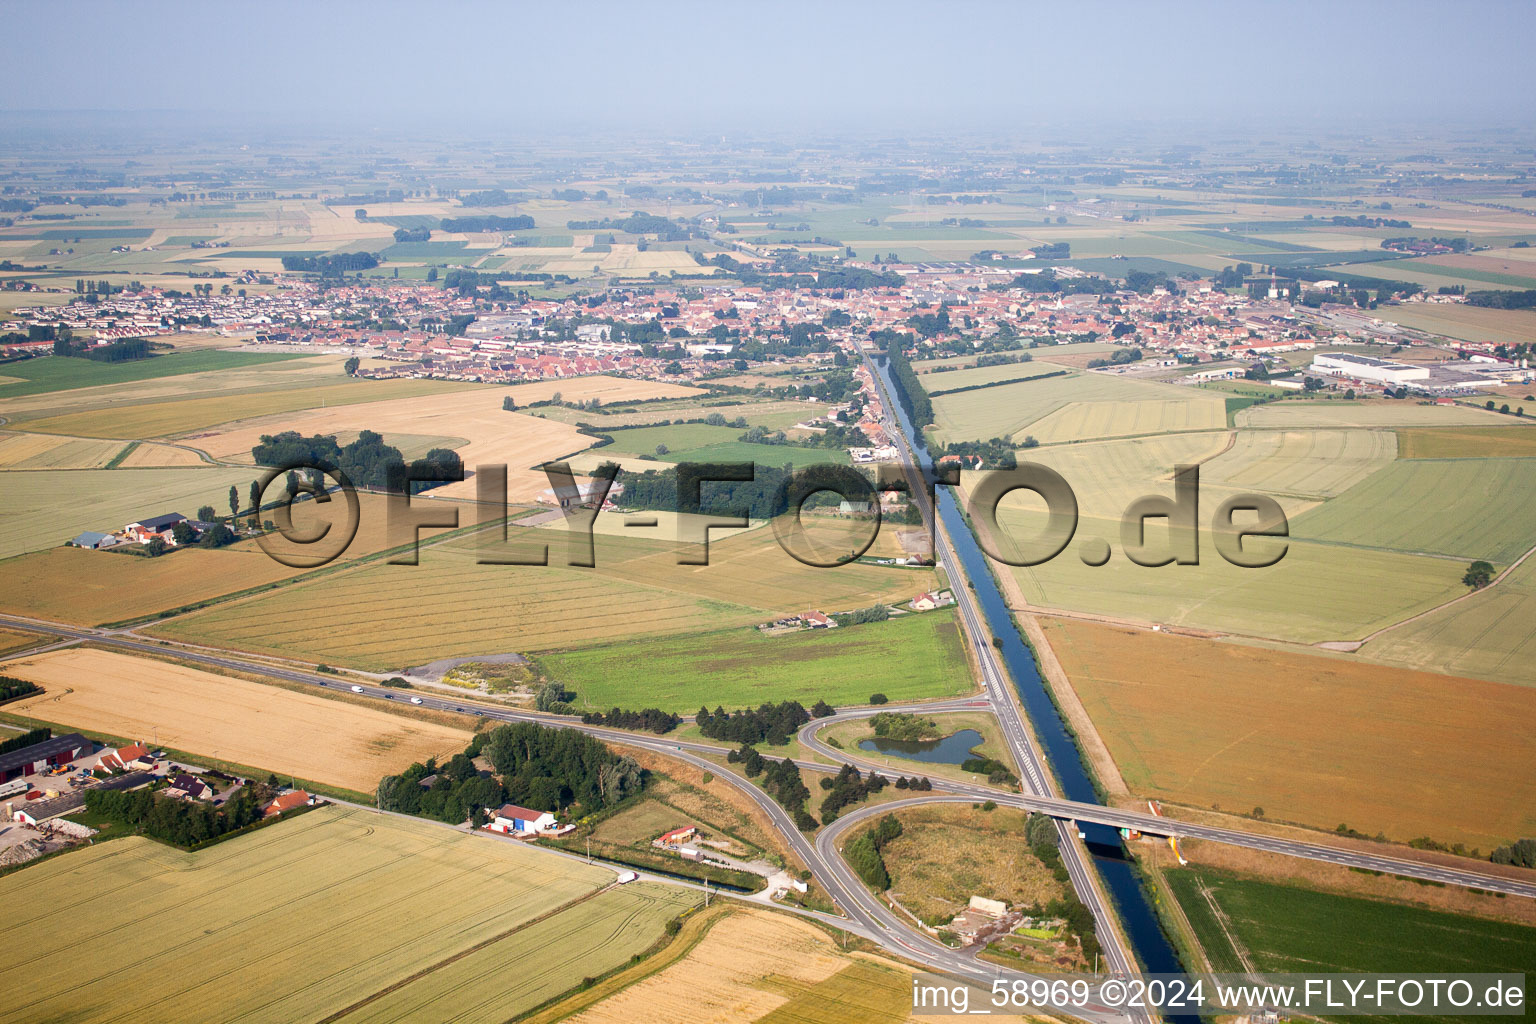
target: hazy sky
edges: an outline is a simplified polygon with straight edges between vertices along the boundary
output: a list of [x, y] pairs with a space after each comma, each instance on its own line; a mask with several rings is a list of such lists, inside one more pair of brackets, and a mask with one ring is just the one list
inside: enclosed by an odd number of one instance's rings
[[142, 3], [9, 0], [0, 5], [7, 45], [7, 83], [0, 110], [206, 110], [231, 115], [512, 124], [622, 124], [677, 129], [860, 125], [909, 128], [1087, 119], [1231, 118], [1441, 120], [1449, 116], [1477, 122], [1536, 118], [1531, 66], [1536, 3], [1075, 3], [797, 3], [462, 3], [456, 2]]

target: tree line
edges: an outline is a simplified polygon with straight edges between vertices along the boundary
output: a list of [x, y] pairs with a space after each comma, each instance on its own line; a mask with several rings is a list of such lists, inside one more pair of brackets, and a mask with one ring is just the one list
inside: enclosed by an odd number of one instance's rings
[[[765, 742], [777, 746], [783, 746], [797, 730], [811, 720], [811, 715], [799, 701], [790, 700], [777, 703], [765, 703], [756, 708], [727, 712], [720, 706], [713, 713], [701, 706], [695, 720], [701, 734], [708, 738], [750, 745]], [[820, 701], [817, 706], [831, 712], [830, 706]]]
[[262, 813], [255, 796], [242, 787], [220, 809], [200, 801], [182, 800], [143, 789], [124, 791], [90, 788], [85, 791], [85, 806], [89, 812], [125, 825], [153, 838], [182, 847], [191, 847], [250, 826], [261, 819]]
[[[39, 727], [0, 742], [0, 754], [10, 753], [45, 741], [51, 738], [53, 732], [47, 727]], [[23, 682], [18, 680], [10, 680], [4, 677], [0, 677], [0, 693], [3, 693], [3, 688], [6, 683], [13, 682]], [[38, 689], [35, 685], [29, 684], [34, 692]], [[11, 699], [8, 697], [0, 697], [0, 700]]]
[[[406, 464], [399, 449], [385, 443], [381, 434], [365, 429], [348, 445], [340, 447], [334, 435], [303, 436], [298, 431], [287, 431], [274, 435], [262, 435], [259, 443], [252, 448], [252, 456], [259, 465], [278, 467], [308, 467], [330, 471], [339, 470], [357, 487], [388, 488], [392, 470], [404, 469]], [[412, 480], [413, 493], [445, 482], [456, 473], [462, 473], [462, 464], [458, 454], [451, 449], [435, 448], [410, 465], [410, 475], [426, 479]]]
[[819, 824], [806, 808], [806, 803], [810, 796], [810, 790], [805, 786], [798, 766], [788, 758], [780, 760], [764, 757], [751, 745], [744, 745], [738, 749], [730, 751], [727, 756], [728, 763], [742, 763], [744, 774], [750, 779], [762, 776], [762, 786], [790, 815], [798, 829], [805, 832], [813, 831]]
[[822, 823], [827, 824], [834, 820], [842, 808], [852, 804], [862, 802], [868, 797], [880, 793], [888, 784], [886, 778], [873, 771], [865, 778], [853, 764], [844, 764], [835, 777], [823, 777], [818, 784], [827, 792], [819, 808]]
[[640, 731], [648, 731], [660, 735], [673, 731], [681, 722], [681, 718], [674, 713], [665, 712], [655, 708], [649, 708], [639, 711], [625, 710], [614, 706], [609, 712], [590, 712], [583, 714], [582, 720], [584, 724]]
[[905, 341], [904, 337], [894, 332], [877, 332], [881, 336], [875, 339], [883, 343], [897, 395], [916, 431], [920, 434], [925, 426], [934, 422], [933, 408], [929, 396], [913, 370], [903, 348]]
[[876, 891], [886, 891], [890, 886], [891, 880], [882, 855], [883, 849], [903, 832], [901, 822], [892, 814], [886, 814], [872, 827], [855, 838], [845, 847], [844, 855], [849, 864], [866, 884]]
[[360, 251], [359, 253], [342, 253], [317, 256], [282, 256], [282, 265], [285, 271], [296, 272], [317, 273], [324, 277], [338, 277], [349, 271], [360, 271], [376, 268], [380, 262], [379, 255]]
[[482, 232], [524, 230], [533, 228], [535, 224], [533, 218], [527, 215], [507, 216], [485, 215], [444, 218], [438, 226], [443, 231], [459, 233], [478, 233]]
[[1536, 307], [1536, 290], [1511, 291], [1503, 290], [1482, 290], [1467, 293], [1465, 302], [1469, 305], [1500, 309], [1527, 309]]

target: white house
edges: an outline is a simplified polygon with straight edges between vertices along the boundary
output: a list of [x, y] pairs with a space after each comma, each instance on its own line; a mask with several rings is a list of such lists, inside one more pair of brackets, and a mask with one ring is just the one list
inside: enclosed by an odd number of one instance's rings
[[511, 804], [505, 804], [497, 810], [495, 818], [488, 826], [491, 830], [505, 834], [531, 835], [548, 834], [558, 831], [560, 826], [554, 814], [530, 809]]

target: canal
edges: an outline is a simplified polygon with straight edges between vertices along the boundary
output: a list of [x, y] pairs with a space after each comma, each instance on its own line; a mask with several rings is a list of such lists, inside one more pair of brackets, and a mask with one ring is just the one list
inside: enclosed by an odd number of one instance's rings
[[[999, 652], [1064, 797], [1081, 802], [1101, 803], [1076, 744], [1051, 699], [1031, 651], [1023, 639], [1006, 604], [986, 558], [964, 518], [951, 488], [937, 487], [937, 510], [993, 635], [1001, 644]], [[1141, 880], [1128, 858], [1117, 830], [1104, 825], [1080, 824], [1093, 864], [1113, 898], [1124, 928], [1144, 971], [1155, 973], [1175, 973], [1183, 970], [1176, 953], [1162, 929]], [[900, 402], [883, 358], [877, 365], [892, 412], [924, 468], [932, 461]]]

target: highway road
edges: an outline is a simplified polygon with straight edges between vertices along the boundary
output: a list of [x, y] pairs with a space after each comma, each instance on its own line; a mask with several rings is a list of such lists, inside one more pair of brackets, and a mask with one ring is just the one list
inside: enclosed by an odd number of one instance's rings
[[[1028, 793], [1043, 797], [1057, 797], [1056, 781], [1023, 718], [968, 581], [964, 565], [955, 552], [923, 482], [916, 450], [894, 414], [895, 400], [866, 352], [863, 361], [883, 399], [883, 424], [890, 435], [898, 440], [904, 454], [903, 465], [910, 488], [909, 496], [917, 506], [934, 539], [934, 559], [945, 571], [981, 674], [985, 697], [1001, 726], [1005, 740], [1023, 776], [1023, 786]], [[1094, 916], [1097, 937], [1111, 972], [1132, 974], [1139, 968], [1075, 826], [1068, 820], [1056, 819], [1061, 857], [1078, 898]]]
[[[1223, 827], [1196, 824], [1162, 816], [1029, 793], [1014, 793], [983, 785], [927, 776], [933, 784], [934, 799], [947, 794], [1039, 811], [1062, 819], [1138, 829], [1144, 833], [1198, 839], [1464, 887], [1536, 899], [1536, 884], [1462, 868], [1454, 868]], [[109, 648], [165, 656], [237, 672], [258, 674], [296, 683], [349, 692], [351, 685], [361, 685], [363, 697], [405, 703], [413, 696], [421, 698], [421, 708], [465, 713], [507, 722], [525, 721], [579, 729], [610, 741], [648, 748], [669, 756], [690, 755], [719, 776], [719, 765], [701, 758], [726, 754], [728, 746], [679, 740], [584, 724], [577, 719], [492, 706], [424, 690], [401, 691], [372, 684], [352, 684], [339, 678], [246, 658], [237, 654], [147, 640], [124, 630], [98, 630], [11, 616], [0, 616], [0, 625], [60, 637], [62, 641], [29, 649], [34, 652], [86, 641]], [[841, 763], [852, 763], [890, 778], [924, 776], [920, 761], [904, 772], [874, 764], [844, 750], [830, 747], [813, 734], [823, 726], [894, 709], [916, 713], [985, 710], [990, 706], [977, 696], [895, 706], [846, 709], [807, 724], [797, 737], [805, 748], [827, 759], [827, 763], [797, 758], [796, 763], [809, 770], [833, 774]], [[744, 782], [744, 788], [777, 807], [757, 786]], [[30, 651], [17, 651], [0, 661], [25, 657]]]

